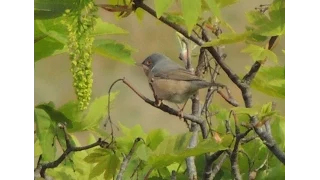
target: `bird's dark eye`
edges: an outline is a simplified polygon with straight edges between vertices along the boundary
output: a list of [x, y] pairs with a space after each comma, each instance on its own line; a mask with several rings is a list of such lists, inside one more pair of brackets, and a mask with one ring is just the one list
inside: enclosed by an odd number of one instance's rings
[[151, 61], [149, 59], [147, 62], [146, 60], [146, 65], [149, 65], [147, 66], [151, 65]]

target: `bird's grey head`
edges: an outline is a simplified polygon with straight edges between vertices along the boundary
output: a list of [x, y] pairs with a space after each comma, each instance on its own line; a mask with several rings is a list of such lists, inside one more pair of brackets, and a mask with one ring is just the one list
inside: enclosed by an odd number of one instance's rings
[[148, 69], [152, 69], [154, 66], [160, 62], [165, 61], [172, 61], [169, 58], [162, 54], [158, 53], [154, 53], [152, 54], [145, 59], [142, 63], [142, 65], [146, 66]]

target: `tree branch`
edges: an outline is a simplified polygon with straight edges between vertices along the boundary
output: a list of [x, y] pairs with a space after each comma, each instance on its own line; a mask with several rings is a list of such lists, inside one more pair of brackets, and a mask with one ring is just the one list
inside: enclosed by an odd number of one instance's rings
[[[190, 180], [196, 180], [197, 178], [197, 171], [195, 163], [195, 157], [193, 156], [189, 156], [191, 157], [187, 157], [185, 161], [187, 166], [188, 176]], [[184, 62], [186, 62], [186, 69], [190, 71], [191, 73], [195, 74], [194, 70], [191, 63], [191, 51], [190, 45], [184, 36], [183, 38], [182, 36], [182, 42], [186, 45], [181, 47], [186, 47], [186, 48], [187, 55], [181, 57]], [[193, 148], [197, 146], [198, 140], [198, 130], [199, 132], [198, 124], [194, 123], [191, 123], [191, 127], [188, 131], [193, 132], [188, 145], [188, 148]], [[192, 115], [199, 117], [200, 117], [200, 113], [199, 110], [200, 106], [199, 97], [199, 92], [197, 92], [192, 99]], [[196, 73], [199, 72], [199, 69], [196, 69]], [[181, 49], [183, 51], [186, 49]], [[200, 55], [199, 57], [199, 62], [200, 60]]]
[[212, 172], [210, 180], [212, 180], [214, 178], [221, 168], [221, 167], [226, 159], [228, 155], [226, 152], [224, 153], [222, 154], [224, 155], [222, 155], [220, 160], [213, 169]]
[[[219, 65], [227, 75], [232, 82], [237, 85], [240, 90], [241, 90], [245, 105], [248, 108], [252, 107], [252, 94], [249, 85], [240, 79], [238, 75], [233, 72], [227, 64], [223, 61], [221, 57], [216, 50], [212, 47], [207, 47], [207, 49], [215, 59]], [[284, 164], [284, 159], [285, 155], [284, 154], [275, 143], [273, 138], [268, 134], [267, 134], [260, 128], [253, 126], [256, 132], [259, 136], [261, 140], [265, 142], [270, 151], [275, 154], [278, 159]], [[204, 41], [200, 39], [196, 36], [192, 34], [188, 36], [188, 32], [185, 29], [178, 25], [169, 21], [165, 17], [161, 16], [159, 20], [177, 31], [201, 47], [204, 43]], [[133, 8], [135, 9], [139, 7], [147, 12], [157, 19], [156, 12], [151, 8], [145, 4], [144, 4], [142, 0], [133, 0], [134, 4]], [[204, 35], [205, 41], [210, 41], [210, 38], [204, 30]], [[251, 124], [255, 124], [258, 122], [256, 117], [251, 119]]]
[[79, 147], [75, 147], [71, 145], [70, 140], [66, 131], [66, 127], [64, 125], [60, 125], [60, 128], [62, 128], [65, 136], [65, 140], [66, 142], [67, 148], [60, 156], [57, 160], [44, 164], [40, 164], [40, 175], [43, 179], [44, 178], [46, 177], [45, 173], [47, 169], [56, 167], [72, 152], [82, 151], [85, 150], [90, 149], [97, 146], [106, 147], [108, 147], [109, 143], [106, 142], [101, 140], [101, 138], [99, 138], [96, 142], [86, 146]]
[[213, 162], [219, 158], [221, 154], [222, 154], [226, 151], [225, 150], [221, 150], [219, 151], [218, 151], [214, 153], [210, 156], [207, 159], [204, 170], [203, 179], [208, 180], [213, 179], [212, 175], [213, 169]]
[[116, 180], [122, 180], [123, 176], [123, 174], [125, 171], [127, 167], [128, 163], [130, 160], [136, 148], [139, 141], [144, 139], [141, 138], [139, 137], [137, 138], [136, 138], [128, 154], [123, 160], [121, 164], [119, 172], [117, 176]]

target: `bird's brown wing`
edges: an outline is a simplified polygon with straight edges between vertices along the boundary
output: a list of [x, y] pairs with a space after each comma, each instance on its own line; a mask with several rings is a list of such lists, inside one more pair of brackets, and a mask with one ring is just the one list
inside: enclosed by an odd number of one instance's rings
[[177, 69], [166, 71], [160, 73], [156, 73], [154, 74], [154, 78], [167, 79], [183, 81], [204, 81], [198, 77], [187, 70], [182, 68], [178, 68], [180, 69]]

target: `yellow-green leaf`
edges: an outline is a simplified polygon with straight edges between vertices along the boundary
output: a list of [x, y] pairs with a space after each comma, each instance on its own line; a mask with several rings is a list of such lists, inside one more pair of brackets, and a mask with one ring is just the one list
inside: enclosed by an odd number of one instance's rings
[[248, 36], [252, 33], [248, 31], [245, 32], [240, 34], [232, 33], [224, 33], [219, 36], [219, 39], [216, 39], [206, 43], [202, 45], [202, 47], [206, 47], [222, 45], [227, 44], [231, 44], [241, 42], [245, 40], [246, 40], [247, 36]]
[[129, 64], [134, 64], [135, 62], [133, 58], [132, 57], [133, 48], [129, 47], [128, 46], [109, 39], [107, 40], [103, 40], [102, 39], [94, 41], [93, 48], [95, 52], [103, 56], [114, 60], [123, 62]]
[[232, 110], [237, 114], [246, 114], [250, 116], [253, 116], [258, 114], [260, 109], [260, 107], [254, 107], [250, 108], [242, 107], [235, 107], [230, 109]]
[[221, 12], [219, 6], [219, 5], [216, 0], [205, 0], [206, 5], [210, 8], [211, 11], [214, 16], [220, 19], [221, 17]]
[[229, 6], [238, 2], [240, 0], [216, 0], [216, 2], [220, 8], [222, 8], [228, 6]]
[[250, 24], [252, 24], [255, 28], [254, 34], [255, 33], [264, 36], [270, 36], [283, 35], [285, 32], [285, 1], [283, 0], [274, 0], [270, 7], [269, 8], [269, 17], [263, 13], [262, 13], [258, 11], [252, 11], [248, 13], [247, 14], [247, 18]]
[[285, 97], [285, 68], [280, 66], [276, 66], [272, 67], [262, 67], [256, 75], [256, 76], [252, 82], [251, 87], [252, 85], [252, 88], [256, 89], [268, 95], [284, 99]]
[[135, 14], [139, 21], [139, 22], [143, 22], [142, 21], [144, 17], [145, 11], [141, 8], [140, 7], [135, 10]]
[[91, 172], [90, 173], [89, 178], [91, 179], [100, 175], [105, 171], [106, 171], [107, 167], [108, 167], [108, 163], [111, 163], [107, 160], [111, 159], [109, 157], [110, 155], [103, 157], [99, 163], [96, 163], [98, 164], [94, 167], [93, 168]]
[[152, 151], [151, 149], [144, 144], [141, 144], [136, 150], [135, 154], [136, 154], [138, 158], [144, 161], [147, 161]]
[[34, 144], [34, 156], [36, 157], [41, 155], [42, 153], [42, 151], [39, 140], [38, 138]]
[[164, 167], [175, 162], [179, 162], [190, 156], [195, 156], [208, 152], [213, 152], [227, 148], [222, 145], [217, 143], [215, 140], [211, 139], [201, 140], [195, 148], [188, 148], [188, 145], [192, 134], [190, 133], [186, 133], [180, 135], [174, 136], [167, 138], [163, 141], [160, 144], [150, 155], [148, 160], [148, 164], [152, 165], [153, 167], [158, 168]]
[[154, 3], [156, 12], [157, 18], [161, 17], [164, 12], [171, 6], [174, 0], [154, 0]]
[[96, 25], [95, 25], [93, 34], [91, 34], [95, 36], [104, 35], [109, 35], [121, 34], [125, 34], [129, 33], [125, 30], [115, 25], [101, 20], [101, 18], [98, 18], [96, 21]]
[[181, 0], [181, 2], [182, 14], [185, 21], [186, 27], [187, 25], [188, 34], [190, 35], [192, 31], [193, 28], [197, 22], [199, 17], [201, 13], [201, 1], [199, 0]]
[[113, 178], [116, 174], [116, 172], [119, 167], [120, 163], [120, 159], [114, 154], [110, 154], [109, 157], [106, 162], [107, 162], [106, 171], [105, 170], [104, 176], [105, 180], [108, 180]]
[[250, 44], [240, 52], [246, 53], [250, 53], [249, 54], [252, 58], [254, 61], [258, 61], [263, 60], [266, 58], [270, 58], [272, 60], [277, 63], [278, 61], [277, 57], [275, 53], [263, 47], [258, 46], [253, 44]]
[[42, 157], [44, 161], [51, 161], [55, 159], [56, 151], [56, 147], [54, 142], [55, 130], [56, 126], [54, 121], [52, 121], [49, 115], [45, 110], [37, 108], [36, 107], [34, 111], [35, 115], [36, 131], [42, 151]]

